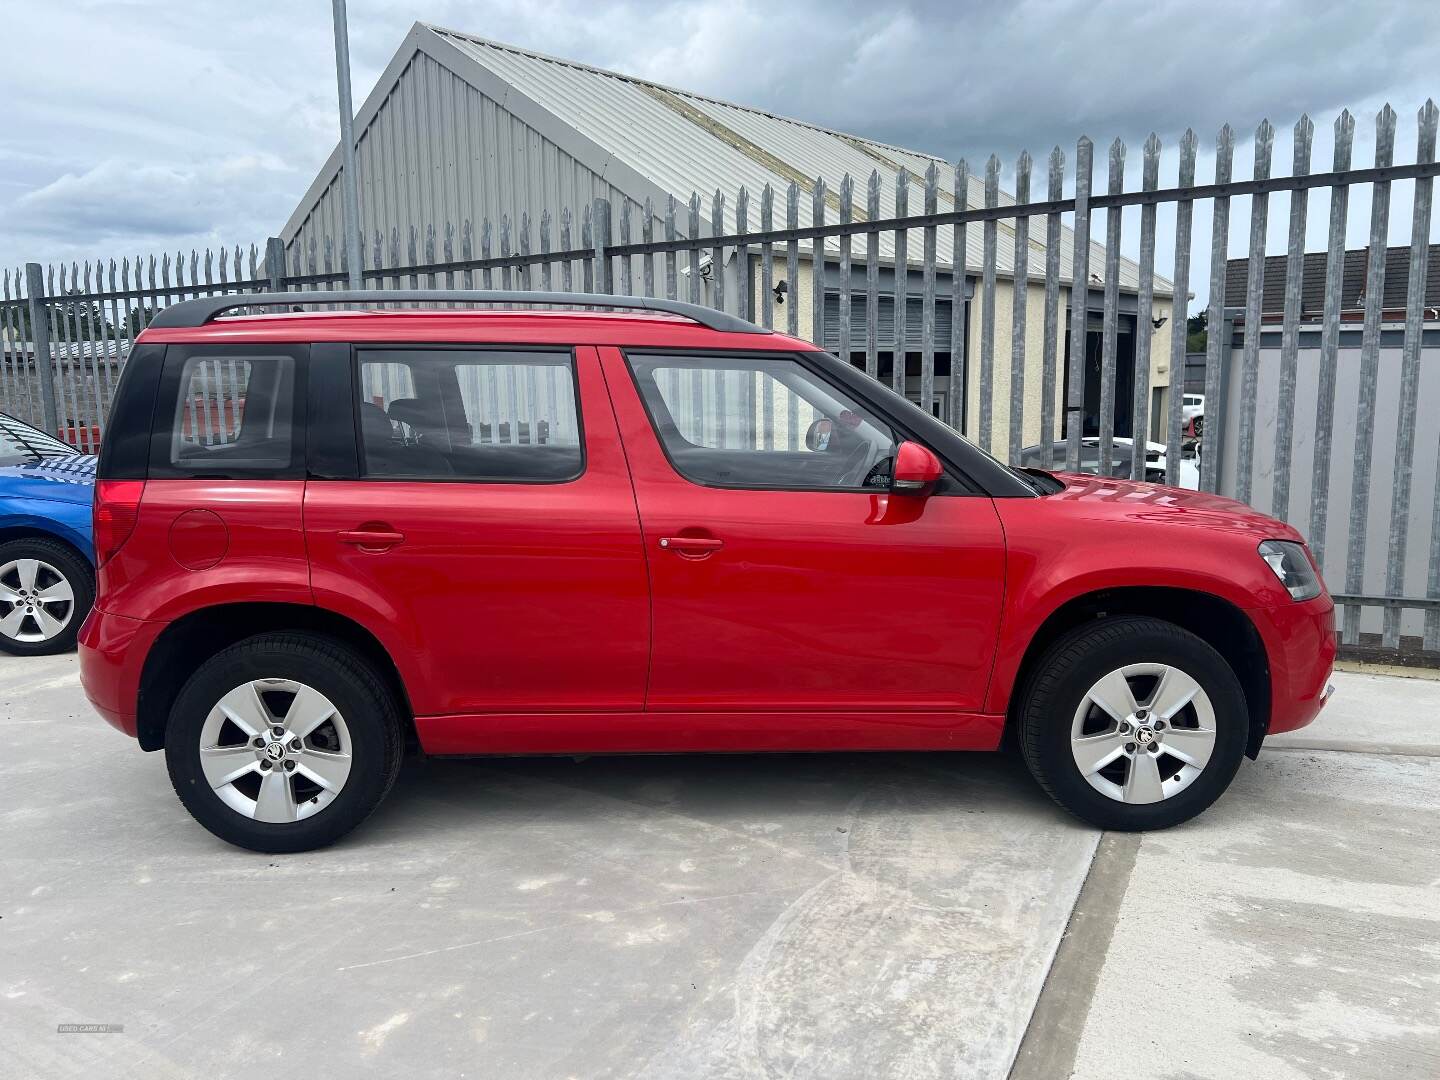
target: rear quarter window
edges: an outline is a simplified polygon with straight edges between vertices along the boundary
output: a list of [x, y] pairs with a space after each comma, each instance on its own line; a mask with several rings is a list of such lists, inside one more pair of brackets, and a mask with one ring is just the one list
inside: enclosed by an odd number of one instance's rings
[[250, 478], [303, 476], [303, 429], [298, 422], [303, 350], [185, 347], [172, 347], [167, 356], [152, 448], [151, 475]]

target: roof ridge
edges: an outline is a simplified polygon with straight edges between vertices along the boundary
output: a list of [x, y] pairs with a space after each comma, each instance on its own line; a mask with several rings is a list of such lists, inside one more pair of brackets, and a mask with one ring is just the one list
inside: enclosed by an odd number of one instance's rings
[[422, 21], [420, 25], [435, 33], [456, 37], [497, 49], [583, 71], [655, 88], [684, 97], [760, 115], [778, 121], [846, 140], [855, 140], [880, 149], [909, 154], [947, 165], [952, 164], [946, 158], [915, 149], [893, 145], [860, 135], [841, 131], [758, 107], [742, 104], [680, 88], [644, 78], [476, 35], [471, 33]]

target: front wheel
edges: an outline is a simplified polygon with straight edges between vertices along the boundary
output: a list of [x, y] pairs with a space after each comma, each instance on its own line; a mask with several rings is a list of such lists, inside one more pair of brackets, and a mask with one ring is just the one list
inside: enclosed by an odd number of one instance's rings
[[1068, 811], [1101, 828], [1129, 831], [1170, 827], [1201, 813], [1223, 793], [1237, 770], [1246, 745], [1249, 720], [1244, 693], [1228, 663], [1206, 642], [1176, 625], [1154, 618], [1118, 617], [1081, 626], [1053, 645], [1039, 663], [1027, 688], [1019, 716], [1020, 742], [1028, 767], [1045, 790]]
[[376, 808], [396, 778], [401, 761], [400, 720], [393, 696], [365, 661], [340, 642], [320, 636], [280, 633], [255, 636], [226, 648], [201, 665], [179, 694], [166, 727], [165, 753], [172, 784], [185, 807], [208, 831], [235, 845], [263, 852], [296, 852], [328, 845], [356, 827]]

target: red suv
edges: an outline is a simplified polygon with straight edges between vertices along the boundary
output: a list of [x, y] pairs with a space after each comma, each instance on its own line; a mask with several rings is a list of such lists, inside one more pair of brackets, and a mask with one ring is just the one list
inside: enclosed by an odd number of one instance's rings
[[[1306, 725], [1323, 705], [1335, 649], [1332, 603], [1296, 530], [1227, 499], [1144, 484], [1008, 468], [866, 375], [809, 344], [704, 308], [657, 300], [566, 295], [408, 292], [202, 298], [166, 309], [141, 336], [122, 377], [100, 459], [94, 516], [99, 598], [80, 635], [83, 684], [98, 712], [149, 751], [163, 748], [179, 799], [204, 826], [231, 843], [266, 851], [304, 850], [335, 840], [365, 819], [392, 785], [408, 742], [433, 755], [846, 750], [993, 750], [1012, 735], [1038, 781], [1065, 808], [1102, 828], [1147, 829], [1183, 822], [1213, 802], [1267, 735]], [[361, 310], [387, 301], [600, 305], [610, 310]], [[264, 303], [337, 305], [351, 310], [221, 317], [222, 311]]]

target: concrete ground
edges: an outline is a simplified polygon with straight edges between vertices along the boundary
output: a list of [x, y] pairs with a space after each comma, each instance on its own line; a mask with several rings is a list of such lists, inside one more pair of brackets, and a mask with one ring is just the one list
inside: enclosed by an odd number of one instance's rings
[[[0, 662], [0, 1077], [380, 1076], [683, 1077], [1432, 1077], [1440, 1066], [1440, 683], [1343, 673], [1325, 718], [1245, 764], [1227, 797], [1190, 825], [1142, 837], [1097, 833], [1050, 805], [1014, 758], [998, 755], [877, 755], [415, 762], [370, 824], [327, 852], [277, 858], [230, 849], [193, 824], [172, 794], [161, 756], [143, 754], [89, 712], [70, 657]], [[58, 1034], [63, 1023], [124, 1024], [120, 1034]]]

